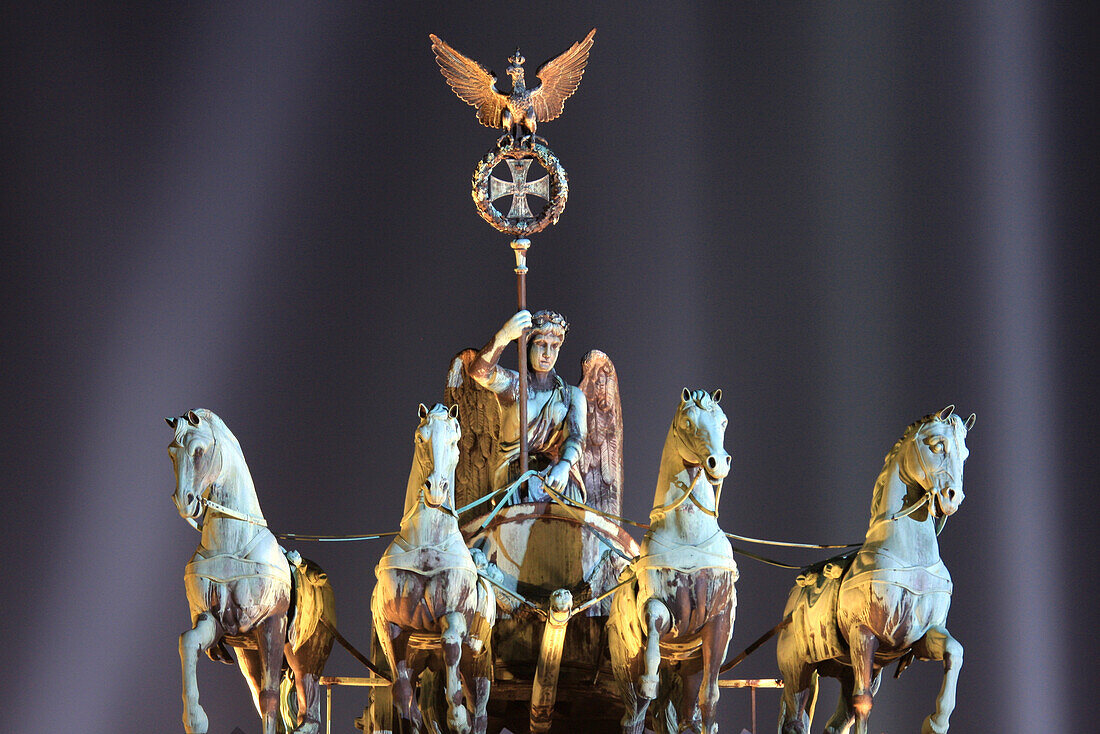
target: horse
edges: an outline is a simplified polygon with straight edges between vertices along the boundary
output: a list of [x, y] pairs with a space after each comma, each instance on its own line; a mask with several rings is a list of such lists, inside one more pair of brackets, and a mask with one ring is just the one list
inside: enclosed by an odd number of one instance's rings
[[181, 516], [202, 533], [200, 542], [185, 569], [184, 581], [193, 627], [180, 635], [179, 648], [182, 669], [183, 723], [186, 734], [206, 734], [209, 720], [199, 701], [196, 671], [198, 656], [205, 651], [212, 660], [233, 664], [227, 645], [235, 648], [237, 661], [251, 691], [265, 734], [275, 734], [279, 710], [279, 679], [285, 661], [293, 672], [298, 706], [296, 734], [317, 734], [320, 730], [319, 678], [333, 646], [335, 617], [333, 594], [323, 571], [294, 552], [286, 555], [267, 526], [239, 442], [221, 419], [209, 410], [197, 409], [177, 418], [165, 418], [175, 435], [168, 449], [177, 479], [173, 500]]
[[973, 414], [963, 422], [950, 406], [910, 424], [888, 454], [874, 487], [870, 523], [864, 544], [856, 551], [806, 569], [791, 592], [783, 615], [788, 622], [777, 637], [777, 659], [784, 682], [779, 725], [780, 734], [807, 734], [812, 719], [819, 674], [837, 678], [841, 684], [840, 701], [824, 732], [830, 734], [848, 733], [854, 723], [856, 734], [867, 734], [873, 695], [877, 692], [882, 667], [898, 659], [897, 677], [914, 658], [943, 661], [944, 675], [935, 710], [923, 723], [922, 734], [944, 734], [948, 729], [964, 649], [945, 628], [953, 581], [939, 555], [937, 537], [947, 519], [963, 502], [963, 465], [969, 453], [964, 440], [976, 421]]
[[[722, 446], [727, 419], [719, 404], [721, 392], [690, 391], [685, 387], [664, 445], [649, 528], [642, 542], [640, 555], [624, 573], [624, 581], [632, 573], [635, 579], [615, 591], [608, 623], [608, 639], [613, 668], [626, 712], [621, 722], [623, 734], [642, 734], [648, 706], [660, 693], [665, 699], [679, 687], [679, 703], [669, 703], [654, 716], [659, 731], [717, 732], [718, 674], [732, 634], [736, 604], [735, 585], [738, 575], [730, 544], [718, 523], [718, 499], [732, 459]], [[659, 672], [666, 670], [664, 687]]]
[[[415, 438], [415, 449], [398, 536], [385, 551], [375, 570], [376, 583], [370, 600], [376, 639], [393, 676], [392, 699], [405, 726], [420, 732], [426, 725], [413, 691], [426, 666], [432, 669], [422, 682], [422, 691], [435, 690], [446, 702], [445, 724], [451, 731], [466, 734], [472, 730], [464, 700], [463, 685], [473, 699], [473, 732], [484, 734], [488, 726], [487, 705], [493, 672], [490, 639], [496, 612], [496, 598], [488, 582], [481, 578], [461, 534], [454, 505], [454, 475], [459, 456], [458, 442], [461, 434], [457, 405], [448, 408], [438, 403], [430, 410], [421, 403]], [[436, 731], [442, 718], [429, 709], [426, 723]], [[439, 669], [441, 647], [443, 684], [441, 692], [435, 676]], [[436, 703], [433, 696], [421, 695], [421, 704]]]

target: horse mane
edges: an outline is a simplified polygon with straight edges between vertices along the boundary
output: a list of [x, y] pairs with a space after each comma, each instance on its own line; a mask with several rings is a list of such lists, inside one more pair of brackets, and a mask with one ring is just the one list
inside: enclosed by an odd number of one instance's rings
[[421, 425], [430, 419], [444, 417], [449, 417], [449, 408], [441, 403], [436, 403], [426, 414], [421, 420], [419, 425]]
[[932, 413], [921, 418], [908, 425], [884, 458], [884, 464], [875, 483], [871, 506], [871, 511], [873, 516], [875, 508], [879, 506], [886, 483], [888, 473], [897, 455], [906, 441], [910, 440], [921, 427], [939, 418], [937, 413]]
[[[700, 408], [704, 410], [710, 410], [718, 405], [711, 394], [704, 390], [694, 390], [690, 392], [689, 401], [694, 403]], [[686, 406], [688, 401], [681, 402], [681, 407]]]

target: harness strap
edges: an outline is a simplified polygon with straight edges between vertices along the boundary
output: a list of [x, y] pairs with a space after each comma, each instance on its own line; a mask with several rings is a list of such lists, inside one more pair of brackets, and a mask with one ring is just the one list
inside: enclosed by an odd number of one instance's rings
[[[674, 480], [675, 485], [684, 492], [683, 496], [674, 502], [658, 507], [654, 507], [651, 511], [651, 519], [655, 516], [658, 521], [670, 513], [675, 511], [686, 501], [692, 497], [694, 486], [703, 472], [701, 468], [689, 486], [685, 488], [682, 482], [678, 480]], [[694, 501], [698, 504], [697, 500]]]
[[206, 512], [213, 512], [230, 518], [239, 520], [263, 527], [267, 527], [267, 523], [264, 518], [251, 515], [233, 509], [205, 497], [200, 498], [201, 504], [206, 508]]

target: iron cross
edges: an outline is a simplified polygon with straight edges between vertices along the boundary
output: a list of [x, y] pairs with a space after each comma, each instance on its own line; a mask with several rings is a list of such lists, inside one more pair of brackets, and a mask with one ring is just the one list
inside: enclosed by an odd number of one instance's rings
[[533, 182], [527, 182], [528, 171], [533, 159], [518, 159], [509, 159], [505, 161], [511, 172], [512, 181], [506, 182], [491, 175], [490, 180], [490, 199], [494, 201], [499, 198], [509, 195], [513, 197], [508, 219], [533, 219], [534, 215], [529, 208], [526, 197], [532, 195], [549, 200], [549, 177], [545, 176]]

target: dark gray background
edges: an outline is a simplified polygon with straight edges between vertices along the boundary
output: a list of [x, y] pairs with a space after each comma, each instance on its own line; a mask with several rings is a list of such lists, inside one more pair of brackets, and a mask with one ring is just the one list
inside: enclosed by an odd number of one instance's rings
[[[4, 46], [3, 443], [5, 551], [3, 718], [9, 731], [179, 732], [177, 636], [188, 623], [181, 570], [198, 539], [174, 512], [164, 416], [203, 406], [220, 413], [242, 442], [269, 522], [278, 531], [345, 533], [395, 528], [400, 513], [418, 401], [439, 401], [447, 361], [459, 348], [483, 344], [514, 307], [508, 241], [477, 218], [468, 195], [470, 170], [495, 138], [447, 88], [429, 51], [429, 31], [501, 73], [518, 42], [533, 69], [596, 26], [599, 30], [585, 80], [560, 119], [540, 127], [569, 172], [572, 198], [560, 223], [533, 240], [529, 302], [563, 311], [573, 323], [560, 368], [573, 381], [585, 350], [603, 348], [619, 368], [626, 425], [626, 514], [647, 514], [661, 444], [682, 386], [724, 389], [733, 466], [723, 499], [723, 526], [740, 534], [817, 542], [859, 540], [882, 457], [907, 422], [952, 402], [979, 415], [966, 480], [968, 500], [942, 536], [941, 551], [957, 582], [950, 627], [967, 648], [953, 732], [1088, 731], [1095, 687], [1095, 320], [1092, 315], [1094, 208], [1095, 81], [1084, 43], [1095, 37], [1094, 17], [1069, 7], [993, 1], [965, 5], [714, 4], [481, 3], [52, 8], [29, 4], [7, 15]], [[300, 546], [331, 572], [345, 636], [367, 648], [372, 567], [383, 544]], [[875, 732], [915, 731], [932, 706], [941, 672], [928, 662], [883, 685], [871, 720]], [[733, 653], [776, 622], [793, 574], [743, 560]], [[215, 734], [259, 730], [237, 670], [204, 662], [199, 681]], [[748, 726], [748, 693], [723, 693], [723, 732]], [[361, 690], [337, 691], [337, 731], [348, 732], [366, 697]], [[773, 644], [739, 669], [744, 676], [775, 676]], [[772, 730], [778, 695], [762, 692], [760, 730]], [[327, 672], [359, 676], [364, 671], [341, 650]], [[831, 711], [836, 685], [827, 683], [820, 708]], [[821, 556], [774, 550], [795, 563]]]

